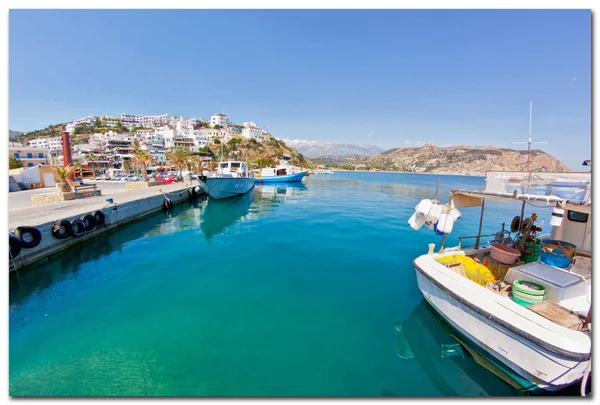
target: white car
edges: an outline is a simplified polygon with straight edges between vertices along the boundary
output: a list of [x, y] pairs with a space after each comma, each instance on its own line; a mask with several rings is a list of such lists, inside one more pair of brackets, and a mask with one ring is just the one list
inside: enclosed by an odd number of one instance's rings
[[137, 181], [141, 178], [135, 174], [131, 174], [126, 176], [121, 180], [128, 181]]

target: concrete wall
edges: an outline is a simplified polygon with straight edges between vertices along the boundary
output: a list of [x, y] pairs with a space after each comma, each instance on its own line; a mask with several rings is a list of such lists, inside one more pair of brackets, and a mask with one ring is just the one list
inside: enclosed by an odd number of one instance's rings
[[[37, 226], [42, 235], [42, 241], [37, 247], [30, 249], [23, 248], [18, 257], [11, 262], [9, 259], [9, 271], [12, 271], [64, 250], [80, 244], [99, 235], [124, 225], [129, 222], [136, 220], [155, 212], [162, 210], [165, 199], [162, 194], [160, 194], [121, 204], [117, 204], [100, 209], [105, 215], [105, 225], [99, 226], [90, 231], [86, 231], [81, 237], [70, 237], [66, 239], [57, 239], [52, 236], [52, 229], [55, 223], [54, 221]], [[187, 189], [184, 189], [164, 194], [175, 204], [185, 201], [189, 197]], [[80, 217], [90, 212], [82, 212], [74, 216], [68, 217], [63, 219], [71, 221]]]

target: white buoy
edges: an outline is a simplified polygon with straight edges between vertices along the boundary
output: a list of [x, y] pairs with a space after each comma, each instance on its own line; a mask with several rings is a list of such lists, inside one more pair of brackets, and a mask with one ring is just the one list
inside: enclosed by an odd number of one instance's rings
[[561, 226], [563, 219], [565, 209], [555, 208], [553, 209], [551, 218], [550, 223], [550, 225], [555, 226]]

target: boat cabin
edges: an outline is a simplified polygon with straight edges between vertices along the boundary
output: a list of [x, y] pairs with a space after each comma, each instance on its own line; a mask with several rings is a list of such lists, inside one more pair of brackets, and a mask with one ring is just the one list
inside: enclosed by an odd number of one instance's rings
[[215, 176], [222, 177], [249, 177], [251, 174], [248, 169], [247, 163], [243, 161], [225, 161], [219, 163], [217, 171]]

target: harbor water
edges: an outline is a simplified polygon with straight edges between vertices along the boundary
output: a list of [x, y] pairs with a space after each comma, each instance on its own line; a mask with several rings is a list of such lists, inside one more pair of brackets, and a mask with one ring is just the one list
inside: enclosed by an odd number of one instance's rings
[[[429, 242], [440, 246], [441, 238], [425, 228], [414, 232], [407, 223], [420, 199], [433, 197], [440, 178], [439, 199], [446, 203], [450, 189], [483, 189], [484, 177], [388, 173], [338, 172], [331, 175], [312, 175], [299, 184], [260, 185], [243, 197], [225, 201], [205, 200], [182, 203], [170, 213], [160, 212], [10, 275], [9, 388], [11, 396], [386, 396], [519, 395], [518, 391], [476, 363], [429, 307], [418, 290], [412, 260], [427, 251]], [[486, 202], [483, 233], [494, 233], [520, 213], [520, 205], [508, 202]], [[477, 235], [480, 209], [464, 209], [445, 245], [457, 245], [458, 236]], [[551, 209], [527, 206], [526, 214], [537, 213], [545, 232], [550, 232]]]

